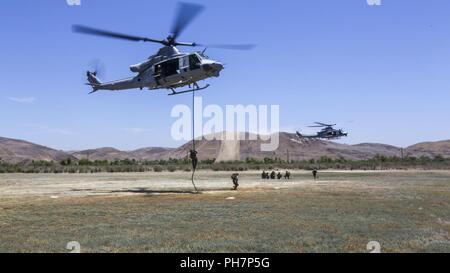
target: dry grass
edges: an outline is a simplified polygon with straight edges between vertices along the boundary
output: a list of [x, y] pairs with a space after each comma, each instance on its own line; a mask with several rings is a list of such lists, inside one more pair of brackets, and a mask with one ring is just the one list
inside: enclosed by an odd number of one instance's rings
[[[330, 172], [321, 174], [319, 182], [310, 181], [310, 173], [297, 173], [294, 180], [289, 182], [260, 182], [257, 173], [245, 173], [241, 179], [243, 188], [240, 192], [227, 191], [231, 184], [228, 173], [200, 172], [199, 186], [208, 190], [201, 194], [160, 194], [189, 191], [190, 182], [181, 180], [187, 173], [179, 173], [159, 175], [147, 174], [47, 175], [0, 175], [0, 252], [68, 252], [65, 248], [68, 241], [79, 241], [83, 252], [367, 252], [366, 246], [369, 241], [380, 241], [383, 252], [450, 252], [450, 172], [404, 172]], [[226, 199], [232, 196], [234, 200]]]

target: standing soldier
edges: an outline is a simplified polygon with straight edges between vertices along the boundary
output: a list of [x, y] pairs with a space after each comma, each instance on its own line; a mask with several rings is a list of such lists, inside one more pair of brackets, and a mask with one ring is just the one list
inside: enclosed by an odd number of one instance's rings
[[315, 181], [318, 177], [317, 175], [318, 173], [318, 169], [316, 168], [314, 168], [312, 172], [314, 179]]
[[237, 189], [239, 186], [239, 174], [237, 173], [233, 173], [235, 174], [232, 174], [231, 178], [234, 185], [234, 186], [233, 190], [237, 190]]
[[278, 180], [281, 180], [282, 176], [283, 177], [281, 173], [282, 172], [278, 172], [277, 176]]
[[286, 171], [284, 178], [288, 180], [290, 179], [290, 175], [291, 175], [289, 171]]

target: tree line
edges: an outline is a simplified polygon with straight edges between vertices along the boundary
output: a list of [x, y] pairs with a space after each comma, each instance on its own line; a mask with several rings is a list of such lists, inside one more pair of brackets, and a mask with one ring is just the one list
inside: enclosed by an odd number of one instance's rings
[[[241, 161], [217, 162], [213, 159], [209, 160], [203, 160], [199, 162], [198, 169], [219, 171], [273, 170], [278, 169], [303, 170], [310, 170], [316, 168], [324, 170], [328, 169], [345, 170], [391, 170], [422, 169], [429, 170], [433, 169], [444, 170], [450, 170], [450, 158], [445, 158], [441, 156], [437, 156], [433, 158], [427, 157], [407, 157], [403, 158], [378, 155], [373, 158], [365, 160], [351, 160], [343, 158], [332, 158], [324, 156], [319, 159], [303, 160], [293, 160], [287, 161], [280, 158], [267, 158], [261, 159], [251, 158]], [[0, 159], [0, 173], [89, 173], [108, 172], [112, 173], [117, 172], [170, 172], [181, 171], [190, 172], [192, 167], [190, 159], [144, 160], [127, 159], [117, 160], [92, 160], [84, 159], [76, 160], [68, 158], [59, 162], [51, 161], [26, 161], [19, 163], [9, 163]]]

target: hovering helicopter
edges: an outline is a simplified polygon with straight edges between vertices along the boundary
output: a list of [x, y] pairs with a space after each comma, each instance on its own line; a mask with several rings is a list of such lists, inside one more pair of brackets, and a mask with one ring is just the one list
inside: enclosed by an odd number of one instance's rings
[[314, 135], [304, 135], [299, 132], [296, 132], [297, 136], [302, 140], [307, 139], [326, 139], [324, 140], [338, 139], [342, 137], [347, 137], [348, 133], [343, 131], [342, 129], [335, 129], [332, 127], [337, 125], [335, 124], [326, 124], [318, 122], [315, 122], [316, 125], [310, 126], [308, 127], [315, 128], [323, 128], [321, 131]]
[[[178, 42], [178, 37], [193, 20], [204, 8], [202, 5], [187, 3], [178, 3], [178, 12], [171, 30], [171, 34], [166, 39], [162, 40], [123, 34], [89, 27], [80, 25], [75, 25], [71, 28], [74, 32], [93, 35], [139, 42], [139, 41], [146, 42], [158, 43], [163, 45], [156, 54], [151, 56], [146, 60], [135, 65], [130, 66], [130, 70], [138, 75], [124, 79], [107, 82], [102, 82], [98, 77], [97, 71], [88, 71], [87, 74], [88, 83], [93, 89], [92, 93], [102, 90], [110, 90], [114, 91], [132, 89], [141, 89], [148, 88], [149, 90], [164, 89], [172, 90], [170, 95], [175, 95], [183, 93], [192, 92], [208, 88], [209, 84], [202, 87], [198, 86], [198, 82], [213, 77], [219, 77], [221, 72], [224, 68], [223, 63], [211, 59], [205, 54], [206, 48], [219, 48], [224, 49], [247, 50], [251, 49], [255, 46], [250, 44], [232, 45], [227, 44], [221, 45], [204, 45], [196, 43], [192, 43]], [[180, 46], [199, 47], [204, 47], [205, 51], [200, 51], [189, 53], [182, 53], [176, 48]], [[179, 91], [175, 90], [185, 86], [189, 86], [189, 90]]]

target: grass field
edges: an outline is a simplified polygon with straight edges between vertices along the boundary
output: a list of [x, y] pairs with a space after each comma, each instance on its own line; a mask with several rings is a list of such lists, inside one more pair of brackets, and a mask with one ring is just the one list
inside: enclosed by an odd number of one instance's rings
[[257, 172], [247, 172], [242, 174], [240, 182], [242, 187], [238, 192], [231, 191], [230, 173], [220, 172], [199, 172], [197, 184], [204, 191], [199, 194], [192, 193], [188, 173], [86, 174], [37, 175], [15, 174], [0, 175], [0, 252], [69, 252], [65, 245], [71, 241], [79, 241], [82, 252], [368, 252], [366, 246], [369, 241], [379, 241], [382, 252], [450, 252], [450, 172], [440, 171], [404, 171], [400, 172], [323, 172], [317, 182], [313, 181], [309, 172], [293, 172], [294, 179], [287, 181], [261, 181]]

